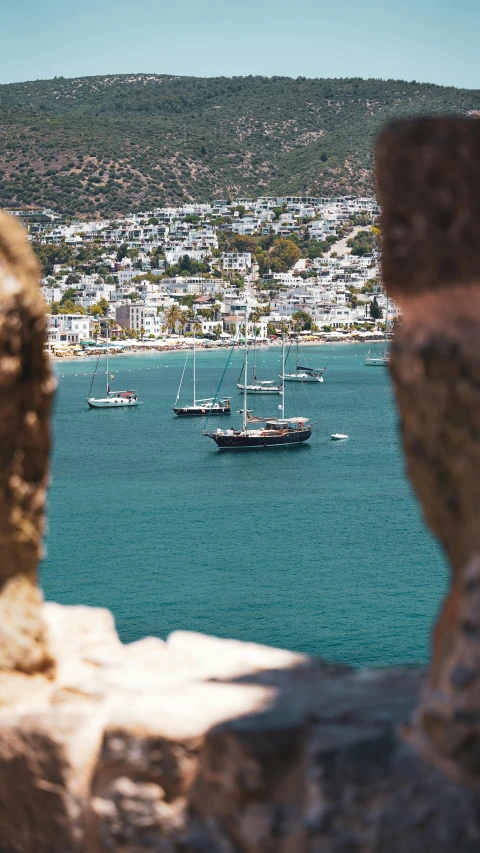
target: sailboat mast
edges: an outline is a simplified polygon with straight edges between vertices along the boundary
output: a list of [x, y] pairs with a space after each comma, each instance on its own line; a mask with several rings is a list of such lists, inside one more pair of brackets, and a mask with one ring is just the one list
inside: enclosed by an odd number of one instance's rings
[[247, 425], [247, 413], [248, 397], [247, 388], [248, 366], [248, 356], [247, 335], [248, 313], [248, 304], [246, 304], [245, 309], [245, 340], [244, 363], [244, 395], [243, 404], [243, 429], [245, 432]]
[[108, 397], [109, 385], [109, 345], [108, 328], [109, 330], [108, 324], [108, 320], [106, 320], [106, 342], [107, 346], [106, 359], [106, 383], [107, 395]]
[[[282, 382], [281, 393], [282, 398], [281, 407], [282, 421], [285, 417], [285, 380], [284, 376], [285, 374], [285, 370], [283, 367], [281, 378]], [[282, 365], [286, 364], [285, 363], [285, 335], [286, 334], [282, 333]]]
[[193, 405], [196, 406], [196, 360], [195, 337], [195, 326], [194, 324], [193, 339]]
[[388, 318], [389, 300], [388, 293], [387, 295], [386, 306], [385, 327], [385, 332], [384, 353], [384, 358], [386, 358], [387, 350], [387, 345], [388, 323]]
[[296, 363], [297, 369], [298, 369], [300, 361], [299, 352], [299, 337], [297, 332], [296, 345]]

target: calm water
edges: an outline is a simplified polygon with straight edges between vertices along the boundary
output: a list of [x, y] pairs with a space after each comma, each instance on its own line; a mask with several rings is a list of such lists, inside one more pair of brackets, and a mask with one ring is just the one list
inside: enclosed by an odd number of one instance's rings
[[[364, 368], [364, 345], [332, 345], [306, 349], [306, 362], [327, 369], [324, 385], [288, 386], [287, 414], [307, 414], [316, 425], [309, 446], [234, 454], [218, 452], [214, 442], [201, 436], [201, 420], [177, 420], [171, 411], [185, 355], [180, 353], [117, 357], [111, 362], [117, 388], [136, 388], [145, 405], [128, 411], [89, 410], [85, 404], [94, 360], [58, 363], [59, 384], [54, 419], [53, 481], [50, 491], [49, 530], [42, 579], [46, 597], [65, 602], [107, 606], [114, 612], [121, 637], [128, 642], [148, 633], [164, 636], [178, 627], [295, 649], [359, 665], [426, 660], [429, 630], [443, 592], [446, 574], [442, 553], [423, 526], [418, 507], [404, 475], [388, 375], [383, 368]], [[226, 359], [226, 351], [197, 354], [198, 394], [210, 395], [216, 390]], [[232, 410], [242, 402], [235, 385], [240, 367], [240, 354], [235, 352], [222, 389], [233, 396]], [[266, 378], [278, 376], [279, 350], [262, 352], [259, 372]], [[253, 399], [258, 410], [275, 414], [279, 399]], [[346, 443], [330, 442], [331, 432], [349, 433]], [[211, 424], [239, 423], [238, 414], [230, 419], [212, 419]], [[191, 392], [191, 376], [187, 369], [186, 400]]]

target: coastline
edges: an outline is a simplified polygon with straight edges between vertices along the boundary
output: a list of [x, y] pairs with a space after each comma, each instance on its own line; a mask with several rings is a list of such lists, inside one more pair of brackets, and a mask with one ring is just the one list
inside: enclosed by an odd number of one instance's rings
[[[193, 347], [187, 345], [183, 342], [166, 346], [154, 345], [142, 347], [133, 346], [120, 349], [110, 348], [108, 357], [115, 357], [123, 355], [148, 355], [155, 353], [185, 352]], [[353, 336], [348, 338], [344, 336], [333, 339], [304, 340], [300, 341], [302, 347], [340, 345], [355, 345], [378, 344], [384, 342], [384, 335], [380, 335], [365, 340], [359, 339]], [[54, 362], [85, 360], [91, 360], [106, 351], [102, 347], [101, 351], [92, 346], [90, 353], [84, 352], [77, 354], [73, 353], [58, 355], [46, 350], [47, 356]], [[216, 352], [230, 349], [231, 344], [219, 346], [197, 342], [197, 351]], [[256, 345], [261, 349], [268, 349], [282, 346], [282, 342], [278, 340]], [[289, 344], [296, 339], [289, 339], [285, 342]]]

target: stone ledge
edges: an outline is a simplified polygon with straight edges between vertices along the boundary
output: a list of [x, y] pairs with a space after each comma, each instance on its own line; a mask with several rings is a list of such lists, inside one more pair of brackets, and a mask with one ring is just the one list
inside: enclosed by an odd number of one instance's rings
[[184, 632], [176, 632], [165, 641], [151, 637], [125, 646], [119, 641], [111, 614], [107, 610], [46, 604], [42, 612], [57, 665], [54, 678], [3, 674], [0, 713], [0, 853], [96, 853], [102, 850], [135, 853], [148, 849], [164, 853], [348, 853], [472, 853], [480, 843], [480, 824], [476, 797], [427, 765], [399, 734], [399, 728], [409, 722], [422, 680], [422, 669], [412, 667], [360, 672], [287, 651]]

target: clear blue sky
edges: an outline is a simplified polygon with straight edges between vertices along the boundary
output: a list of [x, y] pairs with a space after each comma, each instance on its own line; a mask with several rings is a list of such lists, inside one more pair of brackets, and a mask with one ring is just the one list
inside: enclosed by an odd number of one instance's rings
[[2, 4], [2, 41], [0, 55], [0, 83], [65, 76], [70, 77], [111, 73], [147, 72], [203, 76], [255, 74], [318, 77], [339, 77], [348, 76], [398, 78], [480, 89], [480, 0], [15, 0]]

